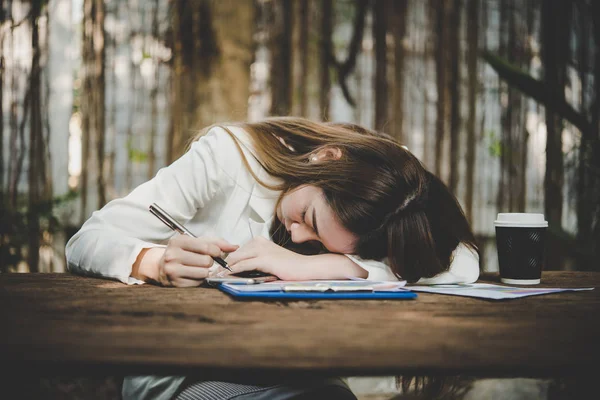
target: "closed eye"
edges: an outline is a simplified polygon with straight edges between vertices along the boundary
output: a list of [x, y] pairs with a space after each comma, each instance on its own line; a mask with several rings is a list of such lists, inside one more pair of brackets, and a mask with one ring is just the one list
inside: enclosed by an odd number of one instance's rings
[[306, 216], [308, 208], [308, 206], [307, 204], [303, 210], [302, 210], [301, 214], [301, 218], [300, 218], [304, 225], [305, 224], [306, 226]]
[[304, 225], [305, 225], [311, 228], [315, 234], [319, 237], [318, 229], [316, 225], [316, 215], [315, 208], [313, 208], [312, 219], [312, 225], [308, 223], [306, 217], [308, 209], [308, 204], [303, 210], [301, 214], [301, 219]]

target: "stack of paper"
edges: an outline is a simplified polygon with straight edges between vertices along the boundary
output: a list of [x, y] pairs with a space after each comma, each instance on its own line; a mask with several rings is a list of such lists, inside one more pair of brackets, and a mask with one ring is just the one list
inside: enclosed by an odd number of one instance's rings
[[440, 285], [418, 286], [408, 286], [407, 289], [419, 292], [423, 292], [481, 298], [498, 300], [505, 299], [510, 299], [569, 291], [576, 291], [591, 290], [595, 288], [542, 288], [520, 287], [514, 287], [497, 285], [480, 283], [474, 283], [472, 284], [450, 284]]
[[239, 291], [248, 292], [278, 291], [293, 292], [325, 292], [329, 291], [338, 292], [353, 292], [364, 291], [368, 292], [381, 291], [407, 291], [404, 288], [406, 281], [383, 282], [377, 281], [373, 281], [323, 280], [297, 281], [280, 281], [248, 285], [243, 285], [232, 283], [224, 283], [223, 285], [234, 288]]
[[319, 280], [315, 281], [278, 281], [248, 285], [232, 283], [224, 283], [218, 286], [219, 289], [235, 297], [270, 299], [410, 299], [418, 297], [415, 293], [405, 289], [405, 281], [384, 282], [363, 280], [359, 281], [343, 280]]
[[219, 285], [219, 289], [236, 297], [244, 297], [284, 299], [331, 299], [335, 298], [358, 299], [404, 299], [417, 297], [416, 292], [422, 292], [497, 300], [508, 299], [570, 291], [591, 290], [595, 288], [563, 288], [517, 287], [480, 283], [466, 284], [414, 285], [405, 286], [407, 281], [372, 281], [361, 279], [343, 280], [277, 281], [254, 284], [230, 283], [223, 283]]

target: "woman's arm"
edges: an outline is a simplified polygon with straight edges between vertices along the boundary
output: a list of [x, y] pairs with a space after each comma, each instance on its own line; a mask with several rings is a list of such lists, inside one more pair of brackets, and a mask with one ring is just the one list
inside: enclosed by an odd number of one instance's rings
[[113, 200], [100, 210], [95, 212], [76, 234], [68, 242], [66, 248], [67, 266], [70, 271], [82, 274], [97, 275], [118, 280], [129, 284], [142, 283], [145, 277], [153, 279], [152, 274], [145, 267], [155, 263], [160, 251], [164, 252], [166, 242], [174, 233], [149, 212], [147, 207], [155, 201], [180, 221], [187, 221], [194, 217], [198, 209], [207, 206], [219, 190], [226, 184], [233, 184], [229, 176], [235, 176], [234, 172], [227, 169], [241, 165], [238, 151], [231, 137], [220, 128], [214, 128], [192, 146], [191, 149], [175, 162], [159, 171], [153, 179], [137, 187], [126, 197]]
[[308, 259], [306, 265], [307, 270], [306, 272], [310, 277], [305, 279], [347, 279], [351, 277], [367, 278], [368, 272], [362, 268], [346, 256], [339, 254], [318, 254], [320, 255], [306, 256]]
[[[452, 261], [448, 271], [444, 271], [433, 277], [429, 278], [421, 278], [416, 284], [441, 284], [472, 283], [478, 280], [480, 268], [478, 254], [465, 245], [461, 243], [456, 249], [453, 254]], [[369, 260], [365, 260], [353, 255], [346, 255], [363, 269], [368, 272], [368, 280], [387, 281], [398, 279], [392, 271], [387, 263], [379, 261]]]
[[[344, 255], [336, 254], [302, 255], [282, 247], [262, 237], [257, 237], [228, 256], [226, 260], [235, 274], [244, 271], [258, 270], [274, 275], [283, 280], [339, 279], [347, 279], [351, 277], [367, 278], [368, 272]], [[228, 271], [220, 270], [224, 274], [229, 274]]]
[[132, 268], [131, 277], [147, 282], [157, 283], [163, 286], [192, 287], [198, 286], [209, 275], [209, 270], [215, 263], [210, 256], [221, 257], [224, 252], [231, 252], [237, 250], [238, 246], [229, 243], [223, 239], [218, 238], [204, 237], [195, 238], [184, 235], [175, 235], [165, 249], [159, 248], [143, 249], [138, 256]]
[[[229, 255], [227, 260], [234, 273], [243, 271], [258, 270], [275, 275], [284, 280], [335, 279], [346, 279], [350, 277], [359, 277], [379, 281], [386, 281], [399, 280], [384, 261], [364, 260], [354, 255], [324, 254], [305, 256], [288, 250], [260, 236]], [[453, 259], [448, 271], [443, 272], [431, 278], [422, 278], [416, 283], [426, 284], [473, 283], [479, 278], [479, 259], [478, 254], [463, 244], [459, 244], [453, 255]]]

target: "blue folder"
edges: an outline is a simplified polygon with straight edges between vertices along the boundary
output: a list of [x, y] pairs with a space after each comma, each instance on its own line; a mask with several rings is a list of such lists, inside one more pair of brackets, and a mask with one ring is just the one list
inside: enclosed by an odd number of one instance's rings
[[416, 293], [408, 291], [381, 291], [365, 292], [361, 291], [347, 292], [336, 292], [332, 291], [322, 292], [297, 292], [299, 291], [290, 292], [281, 290], [279, 291], [242, 291], [238, 290], [232, 285], [227, 285], [219, 284], [218, 289], [238, 299], [277, 300], [284, 300], [288, 299], [293, 300], [324, 299], [330, 300], [345, 299], [376, 299], [380, 300], [399, 299], [413, 299], [417, 297]]

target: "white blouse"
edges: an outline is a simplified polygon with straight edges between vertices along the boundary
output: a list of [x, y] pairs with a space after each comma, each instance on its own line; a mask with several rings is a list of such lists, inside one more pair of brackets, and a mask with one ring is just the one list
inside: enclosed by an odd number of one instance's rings
[[[275, 207], [279, 192], [266, 189], [255, 180], [244, 164], [233, 139], [223, 128], [213, 128], [204, 136], [192, 144], [190, 150], [172, 164], [159, 170], [155, 177], [137, 187], [129, 195], [111, 201], [99, 211], [95, 211], [82, 227], [67, 243], [66, 252], [68, 269], [75, 273], [100, 276], [121, 281], [128, 284], [140, 284], [144, 282], [130, 276], [134, 262], [142, 249], [163, 246], [174, 233], [147, 210], [149, 205], [155, 202], [197, 236], [212, 236], [221, 237], [234, 244], [242, 245], [258, 235], [269, 239], [269, 229], [275, 216]], [[432, 278], [422, 278], [417, 282], [422, 284], [441, 283], [471, 283], [477, 281], [479, 274], [479, 260], [477, 254], [461, 243], [453, 253], [453, 260], [448, 271], [443, 272]], [[229, 127], [241, 143], [245, 156], [253, 171], [259, 178], [268, 183], [277, 183], [276, 179], [269, 175], [252, 156], [252, 144], [250, 136], [240, 127]], [[398, 280], [385, 262], [361, 259], [353, 255], [346, 255], [368, 272], [368, 280]]]

